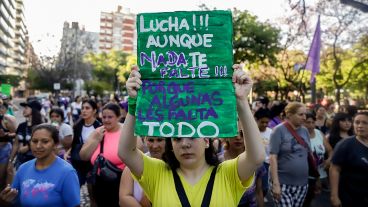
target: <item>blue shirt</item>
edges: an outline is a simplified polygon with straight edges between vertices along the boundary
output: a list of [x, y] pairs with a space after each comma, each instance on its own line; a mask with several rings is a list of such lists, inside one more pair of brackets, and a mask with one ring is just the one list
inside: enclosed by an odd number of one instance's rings
[[40, 170], [36, 169], [35, 164], [36, 159], [31, 160], [21, 165], [12, 184], [12, 187], [17, 189], [18, 191], [17, 201], [19, 206], [29, 207], [33, 206], [42, 207], [50, 206], [57, 207], [74, 207], [80, 204], [80, 191], [78, 178], [75, 170], [70, 164], [58, 157], [48, 168]]

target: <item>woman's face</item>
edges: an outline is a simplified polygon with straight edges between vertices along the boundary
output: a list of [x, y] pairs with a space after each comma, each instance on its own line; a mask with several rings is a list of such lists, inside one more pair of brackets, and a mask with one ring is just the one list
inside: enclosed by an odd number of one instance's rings
[[113, 111], [109, 109], [106, 109], [102, 111], [102, 119], [103, 125], [104, 125], [106, 130], [109, 131], [113, 130], [118, 125], [119, 121], [119, 117]]
[[81, 117], [84, 119], [89, 119], [94, 117], [96, 112], [96, 109], [92, 109], [94, 108], [87, 102], [86, 102], [82, 104], [81, 113]]
[[233, 138], [229, 138], [228, 140], [229, 146], [228, 145], [228, 150], [232, 150], [239, 151], [239, 150], [244, 151], [245, 146], [244, 144], [243, 131], [241, 130], [239, 131], [237, 136]]
[[209, 147], [209, 140], [206, 138], [173, 138], [172, 141], [172, 145], [174, 153], [176, 158], [179, 162], [181, 166], [183, 166], [187, 168], [195, 167], [202, 159], [205, 160], [205, 149]]
[[33, 154], [37, 159], [44, 159], [55, 155], [54, 152], [56, 145], [53, 140], [51, 136], [51, 133], [45, 129], [39, 129], [33, 133], [33, 135], [31, 138], [30, 147]]
[[305, 127], [309, 130], [313, 130], [315, 127], [315, 122], [313, 118], [310, 118], [306, 119], [306, 120], [304, 124]]
[[341, 120], [340, 119], [339, 124], [340, 131], [342, 131], [346, 132], [350, 130], [352, 126], [352, 121], [348, 119], [343, 119], [345, 120]]
[[26, 106], [23, 111], [23, 116], [26, 117], [26, 118], [31, 116], [32, 114], [32, 108], [31, 108], [27, 106]]
[[302, 107], [298, 108], [298, 109], [295, 114], [289, 114], [289, 121], [296, 127], [298, 127], [302, 125], [303, 124], [304, 124], [306, 117], [306, 109], [305, 107]]
[[323, 107], [319, 107], [316, 113], [316, 116], [322, 117], [326, 115], [326, 109]]
[[269, 118], [265, 117], [262, 118], [261, 117], [258, 121], [257, 119], [257, 124], [260, 131], [263, 132], [265, 131], [267, 127], [269, 122]]
[[367, 139], [368, 137], [368, 116], [364, 115], [357, 115], [354, 120], [354, 129], [356, 136]]
[[151, 157], [158, 159], [162, 159], [162, 156], [165, 150], [165, 139], [161, 138], [153, 137], [146, 137], [145, 140], [146, 140], [146, 144], [150, 153]]
[[56, 122], [60, 124], [61, 122], [62, 124], [62, 117], [57, 113], [51, 113], [50, 116], [51, 122]]

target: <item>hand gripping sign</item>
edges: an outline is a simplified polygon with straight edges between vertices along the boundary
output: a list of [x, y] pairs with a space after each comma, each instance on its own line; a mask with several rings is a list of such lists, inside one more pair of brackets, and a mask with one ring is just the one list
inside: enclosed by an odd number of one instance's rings
[[136, 116], [137, 121], [135, 131], [136, 135], [142, 135], [166, 137], [234, 137], [237, 133], [237, 127], [236, 122], [237, 118], [234, 88], [231, 80], [233, 59], [232, 38], [233, 32], [231, 11], [195, 11], [188, 12], [142, 13], [137, 16], [137, 50], [138, 63], [142, 77], [142, 87], [138, 94]]

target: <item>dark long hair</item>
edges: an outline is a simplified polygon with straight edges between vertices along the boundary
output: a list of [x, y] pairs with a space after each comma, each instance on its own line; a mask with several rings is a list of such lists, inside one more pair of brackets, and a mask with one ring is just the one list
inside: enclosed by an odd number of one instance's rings
[[[337, 143], [341, 140], [340, 133], [340, 127], [339, 122], [341, 121], [348, 120], [352, 122], [352, 118], [349, 114], [340, 112], [341, 113], [336, 113], [333, 119], [331, 126], [329, 137], [329, 142], [333, 148], [334, 148]], [[348, 132], [347, 132], [349, 136], [352, 136], [353, 134], [353, 127], [351, 127]]]
[[33, 137], [33, 134], [37, 131], [43, 129], [49, 132], [55, 144], [58, 144], [59, 142], [59, 133], [58, 129], [54, 126], [50, 124], [44, 123], [45, 124], [40, 124], [36, 126], [32, 129], [32, 133], [31, 137]]
[[38, 125], [42, 123], [43, 123], [43, 119], [41, 114], [39, 110], [32, 108], [30, 109], [32, 110], [31, 115], [32, 116], [31, 125], [32, 129], [33, 127]]
[[[173, 151], [172, 142], [170, 138], [166, 139], [165, 147], [165, 151], [163, 154], [163, 159], [169, 166], [172, 170], [175, 170], [180, 167], [180, 164], [178, 160], [177, 160]], [[209, 147], [205, 149], [205, 159], [207, 163], [207, 164], [215, 166], [217, 166], [219, 163], [218, 157], [216, 156], [214, 148], [212, 143], [213, 143], [212, 139], [209, 139]]]
[[[90, 99], [82, 101], [82, 106], [86, 103], [88, 103], [92, 108], [92, 109], [96, 110], [95, 114], [93, 115], [95, 115], [95, 119], [96, 119], [97, 109], [98, 109], [97, 104], [94, 100]], [[75, 127], [82, 126], [84, 125], [84, 121], [83, 118], [79, 118], [74, 125], [73, 128]]]

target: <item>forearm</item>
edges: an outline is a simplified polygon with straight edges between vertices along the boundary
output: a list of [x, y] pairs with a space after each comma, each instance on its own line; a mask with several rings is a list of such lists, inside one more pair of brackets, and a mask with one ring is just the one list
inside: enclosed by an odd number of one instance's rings
[[138, 177], [140, 177], [143, 172], [143, 158], [141, 153], [137, 148], [137, 141], [135, 136], [134, 135], [134, 130], [135, 126], [136, 118], [129, 113], [128, 113], [126, 117], [120, 138], [118, 151], [118, 155], [121, 160], [129, 167], [132, 173]]
[[254, 118], [250, 108], [247, 100], [245, 99], [239, 100], [238, 98], [237, 103], [237, 108], [240, 121], [243, 129], [245, 145], [246, 147], [246, 153], [247, 161], [252, 163], [257, 167], [262, 164], [265, 158], [265, 152], [264, 147], [262, 143], [261, 135], [256, 122]]
[[81, 159], [87, 161], [92, 157], [92, 155], [97, 148], [100, 142], [97, 138], [96, 136], [92, 136], [82, 147], [79, 154]]
[[119, 143], [119, 147], [118, 154], [121, 159], [125, 162], [125, 160], [129, 159], [129, 158], [133, 152], [134, 154], [137, 150], [137, 141], [135, 136], [134, 135], [134, 131], [136, 119], [135, 117], [128, 113], [124, 122], [124, 124], [121, 135]]
[[279, 185], [280, 184], [278, 174], [278, 170], [277, 157], [274, 156], [276, 155], [271, 155], [270, 158], [270, 163], [271, 177], [272, 183], [275, 184]]
[[12, 149], [10, 156], [10, 160], [13, 161], [18, 151], [19, 146], [19, 142], [17, 138], [15, 139], [14, 140], [14, 141]]
[[337, 166], [333, 164], [331, 164], [329, 172], [330, 179], [331, 191], [331, 197], [338, 197], [339, 180], [340, 174], [340, 168]]

